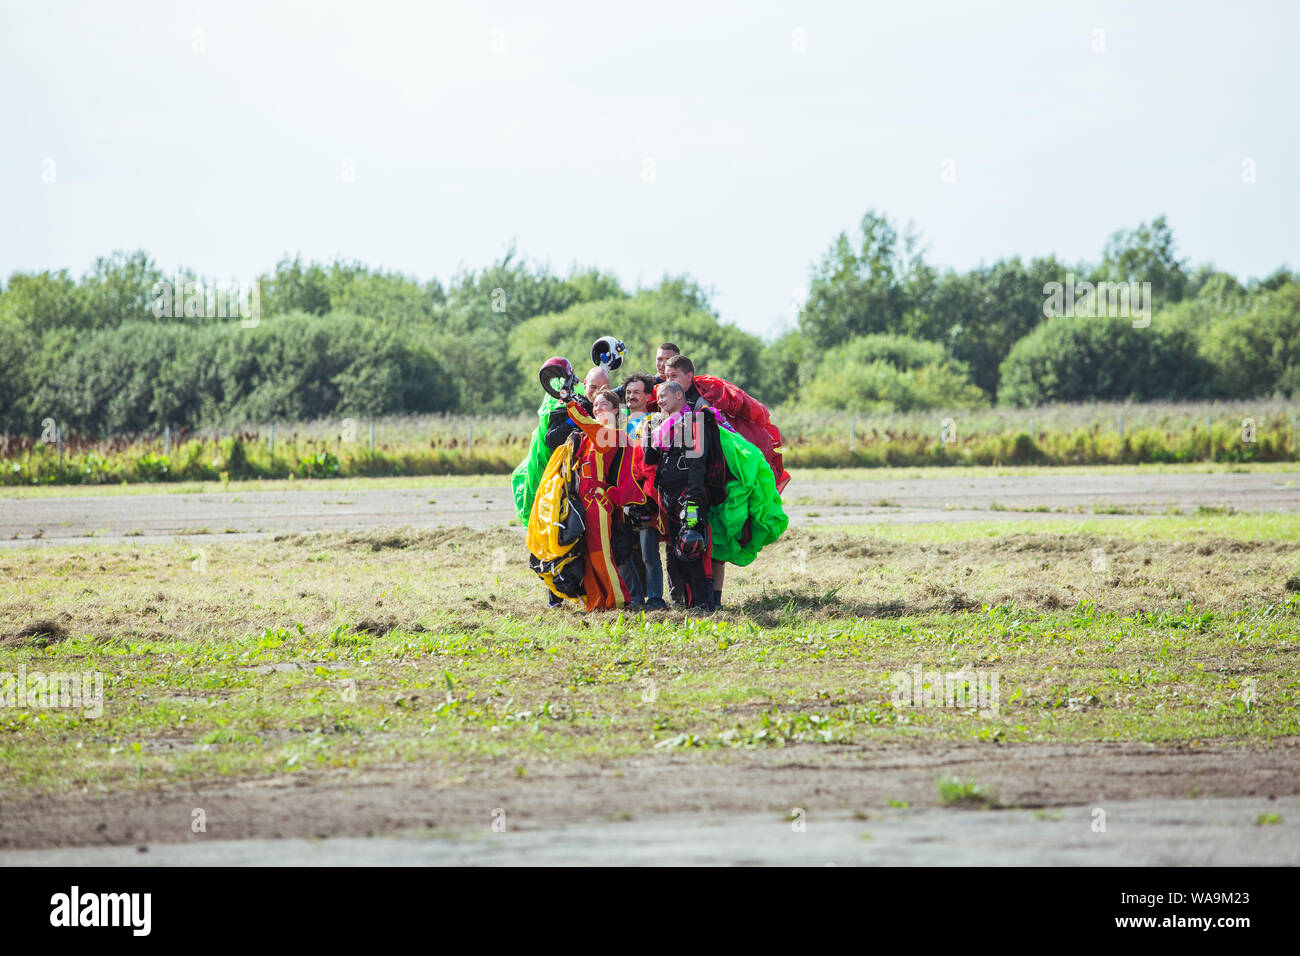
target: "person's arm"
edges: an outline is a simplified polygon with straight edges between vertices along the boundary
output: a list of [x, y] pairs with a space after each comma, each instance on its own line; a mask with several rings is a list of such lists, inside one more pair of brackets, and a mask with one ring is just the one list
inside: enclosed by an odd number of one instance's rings
[[578, 400], [574, 399], [569, 401], [567, 405], [569, 419], [591, 439], [599, 451], [604, 452], [610, 451], [618, 446], [618, 434], [617, 430], [603, 424], [594, 418], [588, 408]]
[[644, 420], [639, 444], [642, 448], [642, 460], [649, 466], [657, 466], [663, 462], [663, 450], [657, 446], [654, 437], [659, 428], [662, 424], [664, 416], [656, 412]]
[[626, 508], [630, 506], [645, 506], [646, 496], [643, 488], [636, 479], [635, 446], [626, 446], [615, 456], [614, 473], [608, 476], [610, 498], [615, 504]]
[[559, 406], [551, 411], [548, 416], [548, 426], [545, 436], [545, 445], [552, 450], [558, 448], [567, 438], [575, 426], [570, 422], [568, 409], [564, 406]]
[[707, 469], [708, 443], [708, 431], [699, 419], [695, 417], [692, 421], [693, 435], [693, 451], [685, 457], [688, 463], [688, 473], [687, 496], [697, 504], [702, 504], [705, 500], [705, 480]]

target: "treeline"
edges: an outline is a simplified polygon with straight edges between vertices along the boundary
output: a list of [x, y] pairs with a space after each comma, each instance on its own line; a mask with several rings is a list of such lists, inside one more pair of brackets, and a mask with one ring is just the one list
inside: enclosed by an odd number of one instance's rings
[[1117, 400], [1147, 401], [1290, 396], [1300, 387], [1300, 274], [1281, 268], [1265, 279], [1245, 283], [1208, 265], [1193, 269], [1176, 255], [1172, 231], [1163, 217], [1110, 237], [1097, 264], [1011, 258], [965, 272], [937, 272], [919, 252], [919, 236], [901, 235], [885, 218], [868, 212], [855, 236], [840, 234], [814, 270], [808, 300], [797, 325], [768, 348], [763, 361], [783, 381], [795, 383], [804, 405], [879, 411]]
[[[1284, 269], [1246, 284], [1207, 265], [1193, 270], [1176, 256], [1173, 235], [1163, 218], [1111, 237], [1096, 264], [1010, 258], [965, 272], [935, 269], [921, 255], [918, 236], [900, 233], [886, 218], [868, 212], [855, 235], [840, 234], [814, 268], [798, 325], [769, 343], [720, 320], [707, 290], [689, 276], [668, 276], [655, 286], [629, 291], [597, 268], [572, 268], [566, 276], [520, 258], [513, 248], [486, 269], [461, 272], [444, 285], [341, 261], [323, 264], [287, 258], [256, 280], [255, 315], [216, 306], [217, 281], [191, 273], [165, 275], [143, 251], [100, 258], [80, 279], [66, 272], [13, 273], [0, 289], [0, 430], [34, 436], [46, 417], [91, 435], [153, 432], [165, 424], [194, 427], [333, 417], [418, 413], [501, 414], [532, 410], [540, 398], [534, 370], [547, 355], [563, 354], [582, 364], [595, 337], [611, 332], [625, 338], [633, 364], [648, 364], [659, 341], [678, 341], [703, 371], [733, 379], [773, 406], [882, 412], [1063, 401], [1289, 397], [1300, 387], [1300, 276]], [[1086, 283], [1150, 283], [1142, 316], [1076, 305], [1071, 314], [1045, 317], [1045, 286]], [[170, 306], [159, 309], [161, 282], [176, 286]]]

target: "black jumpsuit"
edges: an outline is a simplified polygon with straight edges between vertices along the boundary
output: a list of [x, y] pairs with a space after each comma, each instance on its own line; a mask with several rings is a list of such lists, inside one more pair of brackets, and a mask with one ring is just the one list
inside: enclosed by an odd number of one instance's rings
[[[644, 450], [645, 463], [656, 467], [655, 482], [664, 509], [669, 545], [666, 551], [669, 574], [683, 583], [687, 608], [711, 608], [713, 599], [711, 555], [711, 534], [707, 520], [708, 500], [706, 481], [710, 435], [698, 419], [693, 423], [698, 432], [698, 451], [676, 442], [665, 448], [656, 448], [647, 443]], [[699, 520], [694, 529], [704, 537], [706, 546], [704, 556], [698, 561], [682, 561], [676, 555], [673, 545], [682, 526], [682, 506], [688, 499], [697, 505]]]

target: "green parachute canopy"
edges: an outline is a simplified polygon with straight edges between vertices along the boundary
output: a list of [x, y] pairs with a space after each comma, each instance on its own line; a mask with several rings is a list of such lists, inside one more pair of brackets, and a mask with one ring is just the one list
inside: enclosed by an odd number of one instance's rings
[[786, 530], [789, 520], [783, 509], [771, 467], [757, 447], [739, 435], [726, 429], [719, 429], [718, 433], [725, 461], [734, 479], [726, 484], [727, 499], [710, 507], [708, 519], [712, 534], [712, 559], [741, 566], [751, 564], [760, 550], [775, 540]]

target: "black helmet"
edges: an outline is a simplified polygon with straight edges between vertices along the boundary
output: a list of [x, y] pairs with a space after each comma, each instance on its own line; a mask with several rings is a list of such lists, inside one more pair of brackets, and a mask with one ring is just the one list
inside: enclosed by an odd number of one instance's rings
[[677, 535], [673, 543], [674, 553], [680, 561], [691, 562], [700, 560], [704, 555], [706, 548], [706, 543], [703, 535], [692, 528], [683, 526]]
[[622, 366], [625, 348], [624, 343], [613, 336], [605, 336], [596, 340], [591, 349], [591, 357], [593, 365], [602, 367], [613, 372]]
[[648, 528], [654, 524], [658, 514], [658, 508], [653, 498], [648, 498], [644, 503], [630, 505], [625, 508], [625, 514], [631, 526], [638, 529]]

